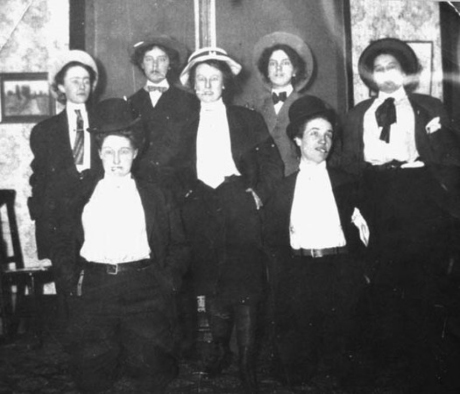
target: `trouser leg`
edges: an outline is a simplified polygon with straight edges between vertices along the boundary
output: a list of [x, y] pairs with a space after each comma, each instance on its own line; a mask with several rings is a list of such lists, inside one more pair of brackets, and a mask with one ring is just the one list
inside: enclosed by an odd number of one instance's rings
[[258, 392], [257, 384], [256, 369], [255, 344], [255, 337], [256, 323], [257, 309], [256, 305], [237, 305], [235, 309], [235, 318], [237, 338], [239, 353], [239, 368], [240, 376], [243, 386], [244, 394], [254, 394]]
[[217, 375], [221, 373], [223, 369], [227, 368], [231, 362], [231, 353], [229, 345], [233, 326], [233, 318], [231, 309], [229, 306], [225, 306], [220, 300], [209, 297], [207, 300], [207, 310], [210, 328], [212, 336], [212, 344], [211, 353], [205, 361], [205, 371], [211, 375]]

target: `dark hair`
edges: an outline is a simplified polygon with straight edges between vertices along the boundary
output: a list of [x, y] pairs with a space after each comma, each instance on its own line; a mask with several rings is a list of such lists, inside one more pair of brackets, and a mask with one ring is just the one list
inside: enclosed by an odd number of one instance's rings
[[334, 133], [337, 127], [337, 121], [335, 116], [332, 111], [330, 113], [329, 111], [313, 115], [304, 119], [300, 122], [292, 127], [292, 131], [289, 136], [293, 140], [296, 138], [302, 138], [306, 128], [307, 124], [313, 120], [322, 119], [328, 121], [331, 125]]
[[[376, 58], [381, 55], [391, 55], [397, 60], [401, 67], [404, 73], [408, 76], [418, 74], [421, 70], [421, 66], [418, 60], [414, 70], [411, 60], [406, 57], [402, 52], [395, 48], [383, 48], [380, 50], [375, 52], [374, 56], [371, 56], [363, 63], [364, 67], [364, 71], [367, 75], [369, 84], [371, 89], [377, 92], [379, 90], [377, 85], [375, 84], [373, 76], [374, 72], [374, 63]], [[410, 79], [409, 83], [405, 84], [405, 89], [411, 93], [417, 86], [419, 82], [417, 77], [414, 80]]]
[[95, 141], [97, 146], [98, 150], [100, 150], [106, 137], [111, 136], [118, 136], [127, 138], [130, 142], [133, 148], [138, 150], [140, 152], [144, 143], [144, 138], [142, 130], [142, 126], [136, 125], [130, 129], [104, 133], [103, 132], [94, 134]]
[[137, 47], [131, 57], [131, 63], [138, 67], [141, 72], [144, 73], [142, 66], [143, 60], [146, 53], [156, 47], [166, 53], [169, 59], [169, 65], [170, 67], [167, 73], [166, 77], [169, 82], [173, 82], [177, 79], [179, 75], [180, 63], [180, 57], [177, 51], [166, 46], [155, 43], [145, 46], [141, 46]]
[[226, 62], [214, 59], [208, 59], [194, 64], [190, 70], [189, 75], [189, 84], [193, 89], [195, 85], [196, 71], [197, 67], [201, 64], [207, 64], [217, 69], [222, 72], [223, 78], [223, 87], [225, 87], [222, 93], [222, 98], [225, 104], [230, 104], [236, 89], [236, 84], [234, 76], [229, 66]]
[[91, 99], [92, 89], [93, 85], [96, 79], [96, 72], [89, 66], [85, 64], [78, 61], [72, 61], [65, 64], [59, 71], [55, 76], [51, 88], [56, 94], [57, 99], [60, 103], [65, 104], [66, 100], [67, 100], [65, 94], [59, 90], [58, 85], [63, 85], [68, 70], [74, 67], [81, 67], [85, 69], [89, 74], [91, 87], [90, 94]]
[[298, 82], [299, 82], [305, 79], [307, 73], [306, 64], [304, 60], [293, 48], [288, 45], [284, 44], [276, 44], [276, 45], [266, 48], [262, 53], [257, 63], [257, 67], [267, 83], [271, 83], [268, 74], [268, 66], [270, 58], [275, 51], [280, 50], [284, 51], [289, 58], [294, 68], [295, 72], [295, 76], [293, 76], [291, 82], [294, 87]]

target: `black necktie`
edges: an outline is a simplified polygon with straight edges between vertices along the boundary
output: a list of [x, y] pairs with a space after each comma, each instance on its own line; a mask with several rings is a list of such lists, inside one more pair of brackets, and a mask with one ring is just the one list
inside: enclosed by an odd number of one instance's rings
[[383, 128], [379, 139], [389, 144], [390, 136], [390, 129], [392, 124], [396, 122], [396, 109], [394, 103], [395, 99], [390, 97], [385, 100], [376, 110], [375, 114], [378, 126]]
[[276, 104], [280, 101], [284, 102], [287, 98], [287, 93], [285, 92], [281, 92], [278, 94], [277, 94], [273, 92], [272, 95], [272, 99], [274, 104]]
[[83, 164], [84, 142], [84, 124], [82, 115], [80, 110], [75, 110], [77, 116], [76, 125], [76, 133], [74, 146], [73, 151], [73, 155], [75, 164], [78, 165]]

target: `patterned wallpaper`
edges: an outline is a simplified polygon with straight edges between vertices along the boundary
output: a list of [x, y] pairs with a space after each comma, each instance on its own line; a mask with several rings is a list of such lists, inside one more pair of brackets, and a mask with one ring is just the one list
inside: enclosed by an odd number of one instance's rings
[[[407, 41], [427, 41], [432, 43], [433, 54], [432, 65], [433, 75], [431, 85], [428, 89], [433, 96], [442, 98], [442, 72], [439, 3], [435, 1], [405, 0], [350, 0], [351, 9], [352, 53], [354, 96], [355, 104], [369, 97], [369, 91], [362, 82], [359, 76], [357, 66], [359, 57], [362, 52], [372, 40], [387, 37], [392, 37]], [[429, 59], [423, 65], [427, 70], [430, 65]], [[423, 44], [414, 44], [419, 46], [413, 50], [422, 49]], [[420, 88], [426, 90], [425, 85], [421, 83]]]
[[[68, 48], [68, 17], [69, 7], [68, 0], [1, 0], [0, 17], [2, 23], [0, 31], [0, 72], [38, 72], [47, 71], [47, 64], [58, 52]], [[439, 17], [438, 3], [429, 1], [407, 0], [350, 0], [351, 5], [354, 81], [355, 102], [359, 102], [368, 96], [368, 91], [361, 82], [357, 73], [356, 63], [359, 55], [371, 40], [387, 36], [394, 36], [404, 40], [427, 41], [433, 42], [434, 54], [433, 68], [436, 75], [440, 74], [441, 67], [440, 52]], [[10, 124], [0, 123], [0, 188], [12, 188], [17, 190], [17, 213], [24, 256], [27, 265], [47, 264], [49, 262], [37, 262], [34, 232], [34, 224], [30, 219], [27, 208], [27, 197], [31, 194], [28, 182], [32, 157], [29, 146], [29, 135], [33, 124]], [[442, 90], [441, 80], [434, 78], [432, 85], [432, 94], [441, 98]]]
[[[0, 72], [47, 72], [49, 59], [55, 58], [57, 53], [68, 48], [69, 15], [69, 5], [68, 0], [1, 0], [0, 15], [1, 24], [0, 33]], [[30, 175], [30, 164], [32, 156], [29, 146], [29, 136], [33, 124], [22, 124], [0, 123], [0, 188], [7, 189], [13, 189], [17, 191], [16, 211], [24, 257], [26, 265], [48, 264], [48, 261], [37, 262], [34, 228], [34, 224], [30, 219], [27, 207], [27, 199], [30, 194], [28, 179]], [[2, 221], [6, 216], [6, 211], [2, 208]], [[4, 232], [9, 233], [8, 227], [3, 223]]]

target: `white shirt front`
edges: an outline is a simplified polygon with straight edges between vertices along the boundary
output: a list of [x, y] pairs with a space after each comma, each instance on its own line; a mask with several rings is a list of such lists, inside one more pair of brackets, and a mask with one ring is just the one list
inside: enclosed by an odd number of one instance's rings
[[292, 249], [320, 249], [345, 246], [346, 242], [342, 228], [338, 211], [329, 176], [326, 167], [326, 161], [318, 164], [301, 161], [300, 168], [296, 181], [290, 220], [290, 241]]
[[91, 164], [91, 137], [88, 131], [89, 125], [88, 115], [85, 104], [76, 104], [69, 101], [66, 104], [66, 111], [68, 122], [69, 137], [71, 146], [71, 149], [73, 149], [75, 144], [77, 121], [77, 117], [76, 110], [80, 110], [83, 119], [84, 129], [84, 143], [83, 164], [79, 165], [76, 165], [78, 171], [82, 171], [90, 168]]
[[146, 259], [150, 257], [150, 248], [148, 244], [144, 209], [134, 180], [130, 176], [117, 179], [105, 178], [99, 181], [89, 201], [85, 206], [82, 217], [85, 239], [80, 253], [82, 257], [91, 262], [114, 264], [124, 263]]
[[237, 169], [232, 156], [230, 134], [225, 104], [220, 100], [210, 103], [201, 103], [200, 117], [197, 136], [197, 175], [200, 180], [213, 188], [217, 188], [225, 179], [225, 177], [235, 175], [241, 175]]
[[[379, 96], [373, 103], [364, 116], [364, 122], [363, 126], [364, 130], [363, 136], [364, 146], [364, 160], [374, 165], [379, 165], [384, 164], [393, 160], [410, 163], [414, 162], [419, 156], [416, 146], [415, 139], [415, 119], [414, 112], [403, 87], [390, 95], [383, 92], [379, 92]], [[378, 107], [389, 97], [395, 98], [396, 118], [396, 123], [392, 124], [390, 130], [390, 139], [389, 143], [380, 140], [380, 136], [382, 128], [378, 126], [375, 114]]]

